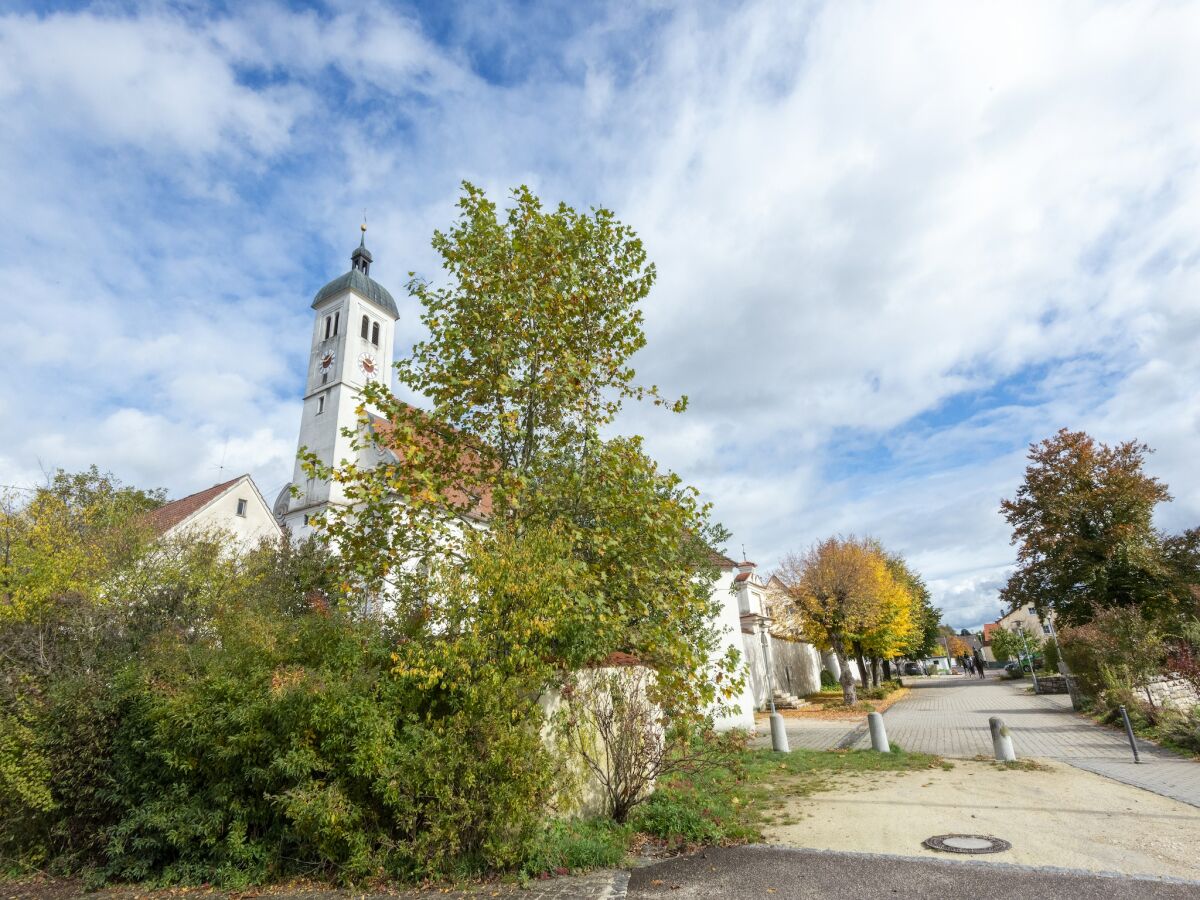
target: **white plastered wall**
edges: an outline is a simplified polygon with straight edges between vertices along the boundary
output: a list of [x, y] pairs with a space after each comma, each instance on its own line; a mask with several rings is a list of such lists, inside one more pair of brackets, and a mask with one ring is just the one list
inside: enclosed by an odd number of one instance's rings
[[725, 703], [728, 708], [724, 714], [715, 718], [714, 725], [718, 731], [727, 731], [740, 728], [751, 731], [755, 729], [754, 712], [755, 707], [752, 681], [742, 640], [740, 614], [737, 595], [732, 589], [735, 570], [722, 570], [713, 585], [713, 597], [721, 602], [721, 608], [714, 625], [721, 631], [722, 639], [718, 656], [723, 656], [730, 646], [738, 651], [741, 671], [745, 682], [740, 692]]
[[[168, 531], [166, 537], [177, 536], [187, 532], [204, 533], [220, 532], [229, 536], [232, 548], [240, 552], [251, 550], [265, 538], [279, 539], [281, 530], [269, 507], [249, 476], [244, 476], [227, 490]], [[238, 500], [246, 500], [244, 514], [238, 515]]]

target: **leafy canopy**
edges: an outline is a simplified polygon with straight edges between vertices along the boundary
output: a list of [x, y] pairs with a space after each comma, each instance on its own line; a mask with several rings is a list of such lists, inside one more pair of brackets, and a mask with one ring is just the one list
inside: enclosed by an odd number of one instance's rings
[[[563, 204], [548, 211], [526, 187], [516, 189], [504, 213], [476, 187], [465, 184], [455, 226], [433, 237], [449, 280], [439, 287], [415, 278], [409, 283], [429, 333], [396, 368], [401, 385], [429, 400], [429, 409], [419, 411], [376, 382], [365, 390], [357, 445], [380, 464], [324, 467], [311, 454], [306, 461], [314, 477], [336, 480], [351, 506], [326, 515], [327, 530], [338, 546], [346, 582], [385, 593], [406, 639], [430, 645], [444, 638], [435, 605], [450, 594], [446, 583], [430, 584], [430, 574], [480, 565], [489, 552], [503, 555], [536, 539], [545, 555], [527, 564], [570, 575], [547, 599], [546, 614], [555, 617], [542, 649], [560, 670], [587, 664], [622, 650], [656, 666], [661, 699], [682, 717], [735, 690], [732, 658], [713, 663], [721, 643], [711, 624], [714, 613], [710, 551], [726, 537], [695, 490], [656, 466], [637, 438], [604, 437], [627, 399], [646, 399], [680, 413], [686, 400], [666, 401], [656, 387], [640, 387], [629, 359], [645, 344], [640, 305], [653, 285], [654, 271], [637, 236], [604, 208], [581, 213]], [[494, 639], [526, 650], [528, 636], [509, 629], [501, 618]], [[536, 609], [543, 601], [531, 578], [520, 600]]]
[[1172, 499], [1165, 484], [1143, 470], [1149, 446], [1132, 440], [1110, 447], [1086, 434], [1062, 429], [1056, 435], [1030, 447], [1025, 477], [1014, 498], [1002, 501], [1000, 509], [1013, 530], [1012, 542], [1018, 546], [1018, 565], [1000, 594], [1011, 608], [1032, 603], [1044, 615], [1052, 609], [1064, 624], [1088, 622], [1096, 607], [1137, 607], [1147, 614], [1162, 614], [1191, 599], [1186, 568], [1191, 560], [1187, 539], [1176, 539], [1169, 546], [1181, 564], [1175, 567], [1164, 549], [1164, 538], [1153, 528], [1152, 517], [1157, 505]]

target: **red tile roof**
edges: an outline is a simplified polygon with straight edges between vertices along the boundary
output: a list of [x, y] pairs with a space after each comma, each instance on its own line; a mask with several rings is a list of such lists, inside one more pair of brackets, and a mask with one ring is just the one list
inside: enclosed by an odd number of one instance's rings
[[750, 577], [751, 573], [749, 572], [743, 572], [734, 577], [734, 582], [741, 582], [746, 581]]
[[[476, 519], [485, 520], [491, 517], [493, 510], [493, 487], [483, 481], [479, 456], [474, 451], [462, 450], [455, 465], [460, 465], [464, 482], [473, 482], [458, 488], [452, 488], [446, 492], [446, 500], [457, 507], [472, 501], [467, 514]], [[373, 415], [369, 419], [372, 427], [383, 439], [386, 446], [388, 432], [394, 427], [393, 423], [381, 417]], [[419, 440], [423, 445], [427, 440], [431, 446], [439, 440], [432, 429], [420, 436]], [[410, 406], [408, 408], [418, 415], [424, 417], [422, 410]], [[387, 446], [399, 460], [399, 455], [393, 446]], [[425, 434], [433, 435], [425, 438]]]
[[638, 666], [643, 665], [642, 661], [637, 657], [631, 654], [619, 651], [616, 651], [609, 654], [602, 662], [602, 666], [613, 667]]
[[738, 566], [732, 559], [716, 550], [710, 548], [710, 563], [721, 569], [732, 569]]
[[166, 504], [145, 514], [143, 521], [160, 536], [186, 519], [222, 494], [246, 475], [240, 475], [230, 480]]

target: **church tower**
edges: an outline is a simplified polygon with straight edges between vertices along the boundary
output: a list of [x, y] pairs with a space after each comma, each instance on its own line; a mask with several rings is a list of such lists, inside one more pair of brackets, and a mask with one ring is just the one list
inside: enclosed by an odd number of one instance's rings
[[[369, 276], [372, 256], [365, 246], [365, 223], [359, 247], [352, 254], [350, 271], [323, 286], [313, 299], [314, 321], [298, 447], [306, 447], [328, 465], [357, 460], [359, 454], [351, 448], [351, 440], [342, 434], [343, 429], [357, 429], [356, 409], [361, 401], [361, 390], [368, 381], [379, 380], [390, 383], [395, 325], [400, 315], [390, 293]], [[310, 534], [309, 519], [329, 505], [345, 502], [337, 485], [308, 478], [297, 459], [292, 482], [299, 490], [299, 496], [292, 497], [287, 485], [274, 504], [274, 513], [300, 539]]]

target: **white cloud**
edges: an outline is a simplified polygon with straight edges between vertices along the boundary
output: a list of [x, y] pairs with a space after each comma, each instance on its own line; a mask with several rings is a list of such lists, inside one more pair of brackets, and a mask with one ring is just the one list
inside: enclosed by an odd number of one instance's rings
[[[135, 479], [184, 491], [209, 481], [223, 451], [234, 470], [252, 469], [268, 491], [290, 474], [311, 292], [344, 268], [360, 210], [368, 206], [377, 275], [400, 297], [408, 269], [438, 277], [427, 237], [450, 221], [459, 178], [475, 180], [497, 195], [526, 180], [551, 201], [608, 205], [641, 233], [661, 275], [646, 312], [650, 344], [637, 363], [645, 379], [693, 400], [683, 420], [652, 410], [631, 412], [625, 426], [646, 433], [652, 450], [715, 500], [717, 515], [761, 564], [832, 532], [872, 532], [913, 557], [957, 625], [974, 625], [999, 609], [994, 594], [1013, 558], [997, 504], [1020, 480], [1023, 446], [1069, 424], [1109, 441], [1138, 436], [1159, 449], [1151, 464], [1178, 497], [1161, 519], [1170, 528], [1200, 521], [1194, 454], [1199, 434], [1200, 119], [1200, 8], [1186, 4], [803, 4], [762, 1], [737, 6], [615, 5], [599, 14], [572, 8], [566, 24], [543, 12], [497, 4], [451, 13], [439, 37], [385, 5], [337, 4], [326, 14], [253, 3], [221, 16], [67, 14], [0, 18], [0, 94], [13, 138], [0, 145], [0, 187], [12, 210], [0, 233], [0, 293], [22, 298], [8, 322], [18, 345], [0, 373], [34, 376], [34, 389], [0, 404], [4, 433], [20, 434], [0, 458], [0, 480], [95, 460]], [[420, 334], [414, 308], [403, 301], [398, 347]]]
[[277, 152], [286, 145], [292, 123], [304, 104], [295, 92], [275, 88], [255, 89], [241, 83], [213, 41], [181, 20], [162, 17], [132, 19], [85, 14], [11, 17], [0, 20], [0, 95], [7, 105], [19, 105], [36, 113], [42, 135], [87, 134], [91, 140], [115, 142], [154, 150], [160, 143], [185, 154], [207, 153], [244, 146], [256, 152]]

